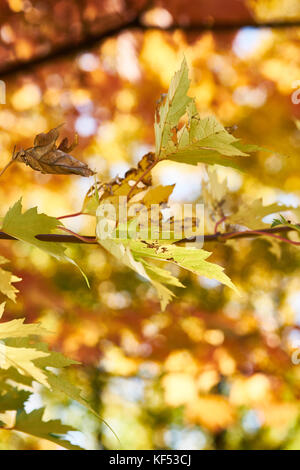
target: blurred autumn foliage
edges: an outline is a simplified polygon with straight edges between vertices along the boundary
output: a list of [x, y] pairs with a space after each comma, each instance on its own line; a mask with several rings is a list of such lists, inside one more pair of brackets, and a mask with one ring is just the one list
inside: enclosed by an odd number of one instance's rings
[[[177, 297], [163, 313], [151, 286], [99, 248], [73, 244], [68, 250], [79, 262], [90, 280], [91, 290], [87, 288], [79, 274], [68, 265], [59, 264], [44, 253], [16, 242], [0, 240], [0, 254], [11, 261], [13, 272], [22, 279], [17, 303], [8, 302], [4, 320], [25, 317], [28, 322], [38, 321], [55, 333], [43, 338], [55, 349], [84, 364], [70, 369], [70, 378], [92, 394], [95, 406], [117, 434], [124, 449], [300, 449], [300, 366], [292, 364], [291, 355], [300, 345], [300, 249], [283, 243], [275, 246], [267, 240], [242, 239], [223, 243], [211, 243], [204, 247], [213, 253], [213, 261], [225, 267], [226, 272], [241, 291], [241, 296], [216, 282], [174, 269], [187, 288], [176, 290]], [[184, 54], [191, 70], [191, 95], [195, 96], [199, 112], [205, 115], [213, 113], [227, 126], [237, 125], [236, 136], [280, 152], [271, 154], [260, 152], [248, 159], [245, 173], [218, 167], [219, 179], [227, 178], [230, 194], [238, 206], [242, 198], [262, 197], [265, 203], [278, 202], [300, 206], [300, 174], [299, 163], [300, 131], [294, 123], [300, 116], [300, 107], [291, 96], [300, 86], [300, 26], [283, 24], [300, 22], [300, 8], [296, 1], [236, 0], [204, 2], [123, 0], [47, 1], [9, 0], [0, 2], [0, 77], [6, 84], [6, 103], [0, 105], [0, 141], [1, 169], [10, 159], [14, 148], [29, 148], [36, 135], [64, 123], [62, 135], [71, 138], [77, 131], [79, 143], [73, 154], [105, 179], [123, 174], [146, 153], [153, 150], [154, 138], [153, 129], [155, 102], [166, 89]], [[39, 210], [56, 217], [79, 211], [84, 197], [94, 179], [57, 175], [42, 175], [22, 165], [13, 165], [0, 180], [1, 215], [22, 196], [24, 207], [38, 206]], [[46, 405], [46, 417], [58, 417], [81, 430], [83, 434], [74, 436], [84, 447], [114, 449], [120, 446], [111, 431], [68, 398], [37, 388], [27, 404], [28, 411]], [[175, 163], [169, 163], [154, 170], [154, 180], [159, 183], [176, 185], [172, 198], [177, 201], [197, 201], [206, 175], [203, 165], [193, 168]], [[54, 449], [56, 445], [17, 433], [0, 430], [0, 449]], [[89, 216], [70, 219], [66, 225], [72, 230], [87, 235], [95, 234], [92, 220]], [[258, 23], [280, 22], [280, 27], [257, 27]]]

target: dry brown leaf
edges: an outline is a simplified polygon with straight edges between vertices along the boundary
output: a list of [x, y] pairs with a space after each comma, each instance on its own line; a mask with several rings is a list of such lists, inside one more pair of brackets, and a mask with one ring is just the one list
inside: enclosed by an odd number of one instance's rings
[[[90, 188], [85, 198], [82, 211], [85, 213], [89, 213], [94, 214], [96, 209], [101, 201], [118, 196], [126, 196], [130, 200], [136, 195], [144, 191], [152, 185], [152, 179], [150, 171], [155, 162], [155, 154], [149, 151], [138, 164], [137, 168], [132, 168], [128, 170], [123, 178], [118, 177], [106, 183], [101, 182], [97, 182], [97, 187], [94, 185]], [[98, 197], [96, 201], [95, 194], [97, 191]]]
[[47, 174], [73, 174], [86, 177], [91, 176], [95, 173], [86, 164], [69, 155], [69, 153], [77, 144], [77, 140], [69, 146], [67, 138], [64, 138], [61, 143], [57, 146], [56, 142], [59, 135], [58, 129], [62, 126], [58, 126], [47, 133], [42, 133], [37, 135], [34, 140], [34, 146], [25, 150], [22, 149], [14, 154], [11, 161], [5, 167], [0, 174], [0, 177], [4, 172], [15, 160], [23, 163], [35, 170]]

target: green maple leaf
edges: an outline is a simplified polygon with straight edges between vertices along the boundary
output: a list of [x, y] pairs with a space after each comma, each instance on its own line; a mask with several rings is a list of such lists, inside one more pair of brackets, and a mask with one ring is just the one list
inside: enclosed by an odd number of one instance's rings
[[99, 245], [101, 245], [116, 258], [123, 261], [122, 263], [150, 282], [154, 286], [157, 291], [161, 305], [162, 310], [164, 310], [174, 295], [166, 286], [165, 284], [180, 287], [184, 287], [178, 279], [169, 272], [149, 262], [141, 257], [137, 257], [133, 246], [134, 240], [125, 240], [112, 239], [102, 240], [98, 238]]
[[[12, 427], [10, 422], [10, 429], [13, 430], [20, 431], [33, 436], [49, 440], [68, 449], [77, 450], [81, 450], [81, 447], [72, 445], [70, 442], [61, 436], [65, 435], [67, 432], [77, 430], [72, 427], [63, 424], [58, 420], [43, 421], [44, 408], [39, 409], [27, 414], [24, 410], [25, 403], [30, 396], [30, 392], [23, 390], [19, 390], [4, 381], [0, 383], [0, 413], [4, 413], [7, 411], [17, 411], [15, 423]], [[0, 427], [4, 427], [9, 423], [0, 422]], [[1, 389], [3, 389], [5, 393], [1, 393]]]
[[[239, 168], [241, 157], [247, 156], [251, 152], [259, 150], [259, 147], [251, 145], [244, 145], [224, 128], [215, 117], [211, 116], [202, 119], [197, 111], [194, 99], [187, 96], [190, 82], [188, 78], [188, 68], [185, 58], [179, 71], [175, 73], [170, 85], [169, 90], [167, 95], [161, 99], [156, 111], [155, 124], [156, 155], [159, 160], [166, 159], [183, 163], [196, 165], [200, 162], [210, 164], [217, 164]], [[188, 121], [179, 129], [178, 125], [180, 120], [186, 113], [188, 117]]]
[[[46, 331], [38, 324], [33, 324], [23, 325], [24, 319], [18, 319], [7, 322], [0, 323], [0, 340], [3, 340], [0, 345], [0, 368], [6, 370], [13, 366], [20, 374], [31, 377], [48, 388], [49, 386], [43, 370], [34, 362], [39, 358], [45, 357], [49, 355], [47, 352], [34, 348], [32, 343], [29, 343], [29, 338], [25, 338], [29, 345], [27, 347], [23, 347], [22, 340], [29, 335], [35, 335], [42, 334]], [[2, 317], [4, 305], [1, 305], [0, 318]], [[15, 345], [18, 341], [22, 343], [20, 344]]]
[[[63, 370], [70, 365], [76, 365], [81, 364], [78, 362], [66, 357], [61, 353], [49, 350], [48, 345], [42, 342], [35, 342], [34, 345], [35, 351], [42, 354], [33, 361], [34, 365], [43, 375], [43, 381], [38, 380], [41, 384], [45, 385], [44, 380], [46, 380], [46, 386], [51, 389], [62, 393], [70, 398], [70, 399], [78, 402], [88, 410], [98, 419], [105, 423], [105, 425], [109, 428], [118, 441], [118, 438], [113, 430], [109, 425], [98, 413], [92, 405], [89, 399], [83, 395], [82, 390], [69, 381]], [[27, 337], [17, 337], [8, 339], [5, 343], [5, 345], [13, 348], [23, 350], [23, 352], [32, 348], [32, 341]], [[50, 367], [61, 371], [57, 375], [48, 369]], [[19, 380], [15, 378], [12, 380], [19, 382]], [[32, 377], [37, 380], [37, 376]]]
[[56, 375], [50, 371], [45, 371], [47, 376], [47, 380], [53, 390], [61, 392], [67, 396], [72, 400], [76, 401], [79, 403], [92, 413], [96, 418], [104, 423], [112, 433], [119, 443], [120, 443], [119, 439], [115, 432], [106, 420], [101, 417], [88, 398], [84, 396], [82, 390], [75, 385], [71, 383], [63, 372], [58, 375]]
[[220, 266], [205, 260], [212, 254], [202, 249], [181, 247], [173, 244], [163, 245], [159, 243], [144, 242], [139, 240], [128, 240], [129, 245], [136, 259], [139, 260], [146, 258], [154, 259], [174, 263], [185, 269], [190, 271], [198, 275], [202, 275], [211, 279], [215, 279], [224, 284], [236, 290], [236, 288], [227, 275], [223, 271], [225, 270]]
[[54, 230], [63, 225], [58, 219], [37, 212], [37, 207], [32, 208], [23, 213], [22, 212], [22, 203], [20, 198], [9, 210], [3, 219], [2, 230], [6, 233], [18, 239], [42, 250], [59, 260], [69, 262], [79, 268], [88, 285], [88, 281], [85, 275], [75, 262], [65, 254], [66, 247], [60, 243], [42, 241], [36, 238], [36, 235], [41, 234], [46, 234], [50, 233]]
[[162, 261], [175, 264], [198, 275], [202, 275], [211, 279], [214, 279], [236, 290], [236, 288], [227, 275], [223, 271], [225, 270], [220, 266], [205, 260], [211, 255], [211, 253], [201, 249], [180, 247], [173, 244], [163, 244], [158, 241], [126, 239], [127, 240], [115, 239], [101, 239], [101, 234], [96, 231], [98, 243], [124, 264], [149, 281], [157, 289], [163, 311], [174, 294], [166, 287], [166, 284], [181, 287], [185, 287], [172, 274], [150, 262], [151, 260]]
[[32, 385], [32, 377], [28, 376], [24, 376], [24, 375], [19, 373], [14, 367], [10, 367], [9, 369], [5, 369], [5, 370], [0, 368], [0, 381], [2, 385], [8, 381], [12, 381], [20, 386], [31, 387]]
[[[0, 323], [0, 369], [8, 370], [12, 367], [16, 369], [19, 374], [30, 377], [45, 386], [49, 387], [46, 374], [46, 367], [54, 367], [59, 368], [78, 363], [70, 359], [66, 358], [60, 353], [48, 351], [48, 345], [33, 340], [32, 336], [40, 335], [49, 332], [38, 324], [24, 324], [24, 318]], [[4, 303], [0, 307], [0, 320], [2, 316], [4, 308]]]
[[[271, 225], [271, 227], [275, 227], [281, 225], [285, 225], [294, 229], [299, 232], [300, 232], [300, 225], [298, 224], [294, 224], [289, 221], [286, 219], [280, 213], [280, 218], [278, 219], [274, 219]], [[297, 213], [298, 211], [299, 210], [294, 211]]]
[[[84, 397], [82, 391], [68, 380], [62, 372], [65, 368], [71, 365], [79, 364], [78, 362], [68, 358], [56, 351], [50, 351], [47, 344], [35, 340], [36, 335], [44, 334], [47, 331], [38, 324], [24, 324], [24, 319], [15, 319], [15, 320], [0, 323], [0, 412], [12, 409], [19, 409], [28, 396], [23, 393], [18, 394], [9, 384], [12, 381], [22, 387], [31, 387], [34, 380], [51, 389], [61, 392], [73, 400], [77, 401], [96, 416], [100, 420], [104, 422], [118, 439], [116, 435], [109, 425], [101, 417], [91, 404], [88, 398]], [[29, 431], [27, 425], [29, 419], [24, 414], [24, 419], [26, 418], [26, 431], [24, 425], [24, 432], [46, 438], [49, 440], [49, 436], [37, 434], [37, 432]], [[70, 449], [70, 443], [59, 440], [59, 442], [55, 440], [53, 441]], [[3, 303], [0, 307], [0, 320], [3, 313], [5, 304]], [[50, 367], [60, 371], [56, 376], [49, 368]], [[42, 416], [33, 415], [35, 422]], [[25, 423], [23, 419], [17, 430], [22, 430], [20, 426]], [[1, 394], [1, 390], [7, 392], [5, 395]]]
[[76, 431], [76, 429], [71, 426], [63, 424], [60, 420], [53, 420], [43, 421], [44, 408], [40, 408], [27, 414], [24, 410], [17, 414], [16, 421], [13, 430], [20, 431], [33, 436], [51, 441], [70, 450], [82, 450], [82, 448], [76, 445], [70, 444], [72, 443], [62, 437], [70, 431]]
[[17, 390], [17, 389], [13, 387], [9, 387], [9, 391], [2, 395], [0, 395], [0, 413], [7, 411], [15, 410], [19, 409], [23, 407], [25, 402], [27, 401], [31, 393], [23, 390]]
[[196, 109], [194, 101], [188, 106], [187, 111], [189, 120], [174, 136], [169, 142], [164, 152], [165, 157], [170, 160], [195, 165], [201, 162], [209, 164], [221, 164], [224, 166], [235, 166], [237, 162], [235, 157], [247, 156], [248, 154], [240, 150], [236, 145], [239, 141], [233, 135], [226, 131], [223, 125], [219, 123], [215, 117], [211, 116], [201, 119]]
[[51, 232], [62, 224], [55, 217], [50, 217], [44, 214], [38, 214], [36, 207], [30, 209], [23, 213], [22, 212], [22, 206], [21, 199], [12, 206], [3, 219], [2, 230], [6, 233], [20, 240], [28, 243], [31, 245], [39, 248], [58, 259], [58, 260], [62, 260], [66, 258], [65, 253], [65, 249], [61, 244], [52, 242], [44, 242], [34, 237], [38, 234], [46, 234]]
[[166, 307], [175, 295], [171, 290], [166, 287], [167, 285], [184, 288], [185, 286], [175, 277], [168, 271], [157, 266], [152, 263], [148, 263], [143, 258], [142, 263], [149, 280], [155, 288], [158, 294], [162, 310], [165, 310]]
[[164, 154], [171, 138], [171, 129], [178, 124], [179, 120], [185, 113], [188, 105], [193, 99], [187, 96], [187, 92], [189, 88], [190, 81], [188, 77], [188, 67], [185, 59], [184, 58], [180, 70], [176, 72], [171, 81], [167, 95], [162, 97], [156, 112], [154, 130], [155, 128], [156, 154], [159, 158], [163, 152]]

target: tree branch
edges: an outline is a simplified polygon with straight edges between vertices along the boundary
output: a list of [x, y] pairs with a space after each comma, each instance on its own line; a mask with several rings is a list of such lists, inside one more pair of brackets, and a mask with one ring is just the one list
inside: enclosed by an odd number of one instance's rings
[[[204, 242], [224, 242], [228, 240], [246, 238], [257, 238], [265, 236], [274, 236], [274, 234], [285, 233], [291, 231], [298, 231], [294, 227], [282, 226], [278, 226], [273, 228], [261, 229], [256, 231], [250, 230], [239, 231], [227, 232], [222, 233], [218, 232], [217, 233], [204, 235]], [[179, 241], [182, 243], [195, 242], [197, 237], [190, 237], [192, 238], [186, 238]], [[286, 240], [282, 239], [282, 241], [290, 241]]]
[[[35, 239], [36, 238], [41, 241], [49, 242], [62, 243], [73, 243], [86, 244], [90, 244], [92, 243], [97, 244], [96, 238], [92, 236], [85, 236], [84, 239], [79, 239], [77, 236], [73, 235], [48, 234], [42, 234], [40, 235], [36, 235]], [[17, 240], [17, 238], [11, 236], [5, 233], [0, 231], [0, 239], [7, 240]]]
[[88, 34], [81, 40], [77, 42], [67, 43], [59, 47], [54, 48], [47, 54], [35, 56], [27, 61], [8, 63], [0, 68], [0, 75], [1, 79], [15, 74], [20, 72], [24, 73], [34, 67], [53, 60], [65, 58], [67, 55], [71, 55], [82, 52], [99, 44], [106, 39], [112, 36], [122, 33], [123, 31], [132, 30], [144, 31], [151, 30], [158, 30], [167, 32], [171, 32], [179, 29], [186, 32], [196, 32], [200, 33], [206, 31], [210, 31], [220, 33], [228, 31], [232, 31], [247, 27], [258, 28], [271, 28], [280, 29], [294, 27], [300, 27], [300, 21], [282, 22], [275, 22], [256, 23], [250, 20], [241, 22], [225, 23], [217, 22], [209, 24], [204, 23], [187, 25], [175, 24], [165, 28], [153, 25], [153, 26], [144, 24], [140, 16], [97, 35]]
[[[246, 238], [258, 238], [264, 236], [275, 234], [284, 233], [291, 231], [297, 231], [294, 227], [283, 226], [278, 227], [263, 229], [254, 232], [250, 230], [230, 232], [210, 234], [204, 235], [204, 242], [224, 242], [228, 240]], [[79, 239], [78, 236], [72, 235], [48, 234], [35, 235], [38, 240], [48, 242], [90, 244], [97, 244], [96, 237], [90, 236], [85, 236]], [[0, 231], [0, 239], [5, 240], [17, 240], [16, 238]], [[181, 243], [195, 242], [195, 237], [180, 240]]]

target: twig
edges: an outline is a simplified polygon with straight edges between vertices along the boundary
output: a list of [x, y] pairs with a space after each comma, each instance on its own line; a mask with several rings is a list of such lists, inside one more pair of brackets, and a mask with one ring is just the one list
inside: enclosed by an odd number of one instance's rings
[[[285, 233], [291, 231], [297, 231], [295, 228], [286, 226], [282, 226], [278, 227], [263, 229], [258, 231], [248, 230], [242, 231], [228, 232], [222, 233], [218, 232], [213, 234], [207, 234], [203, 236], [203, 242], [224, 242], [229, 239], [254, 238], [265, 236], [275, 236], [272, 234], [281, 233]], [[185, 238], [176, 243], [187, 243], [196, 241], [196, 237], [192, 237], [190, 238]], [[280, 236], [280, 241], [288, 242], [290, 243], [291, 241]], [[295, 244], [299, 242], [292, 242]]]
[[[84, 213], [80, 212], [75, 213], [66, 215], [64, 215], [56, 218], [59, 220], [63, 219], [76, 217], [81, 215], [85, 215]], [[88, 215], [90, 214], [85, 214], [87, 215]]]
[[[88, 244], [86, 243], [93, 244], [97, 244], [96, 238], [92, 236], [87, 236], [81, 237], [79, 240], [78, 236], [69, 235], [53, 234], [39, 234], [41, 235], [36, 235], [35, 239], [36, 238], [41, 241], [47, 242], [64, 243], [71, 243]], [[3, 232], [0, 232], [0, 240], [18, 240], [18, 239]]]
[[[300, 242], [295, 242], [297, 241], [290, 240], [284, 237], [282, 237], [273, 233], [266, 233], [262, 231], [257, 230], [259, 231], [251, 230], [253, 231], [247, 231], [250, 236], [251, 234], [251, 233], [256, 235], [269, 236], [277, 239], [280, 241], [291, 244], [296, 246], [300, 246]], [[233, 237], [229, 234], [221, 235], [223, 241], [231, 238]], [[241, 232], [239, 233], [243, 233], [245, 232]]]
[[218, 222], [216, 222], [214, 230], [215, 235], [218, 231], [218, 226], [226, 220], [226, 216], [222, 217]]
[[[264, 229], [257, 231], [248, 230], [223, 233], [209, 234], [204, 235], [204, 242], [225, 242], [229, 239], [254, 238], [271, 235], [293, 231], [297, 231], [294, 227], [283, 226], [281, 227], [277, 227]], [[36, 235], [36, 238], [41, 241], [49, 242], [68, 243], [91, 244], [98, 244], [95, 236], [84, 236], [76, 234], [68, 229], [64, 228], [71, 235], [49, 234], [42, 234]], [[7, 240], [16, 240], [18, 239], [0, 231], [0, 239]], [[195, 241], [197, 237], [192, 237], [180, 240], [180, 243], [191, 243]], [[295, 242], [279, 236], [279, 241], [282, 241], [298, 245], [300, 242]]]
[[92, 240], [89, 239], [91, 238], [84, 236], [83, 236], [74, 232], [67, 228], [62, 226], [59, 226], [58, 229], [65, 231], [69, 233], [76, 238], [84, 243], [94, 243], [94, 239]]

